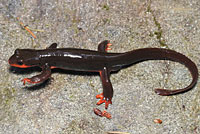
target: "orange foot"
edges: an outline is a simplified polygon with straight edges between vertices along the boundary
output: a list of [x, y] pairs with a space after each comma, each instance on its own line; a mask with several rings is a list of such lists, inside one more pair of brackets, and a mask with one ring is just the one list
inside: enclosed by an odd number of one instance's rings
[[31, 78], [23, 78], [25, 79], [21, 80], [23, 83], [24, 86], [26, 83], [26, 82], [34, 84], [37, 83], [41, 82], [39, 81], [32, 81]]
[[102, 117], [106, 117], [107, 119], [111, 119], [112, 118], [110, 113], [106, 112], [108, 111], [103, 111], [103, 112], [97, 108], [94, 108], [94, 113], [99, 116]]
[[105, 50], [107, 51], [112, 49], [109, 47], [113, 44], [109, 43], [108, 43]]
[[99, 105], [103, 103], [105, 103], [105, 109], [107, 109], [109, 104], [113, 104], [112, 103], [111, 99], [108, 99], [103, 96], [103, 93], [96, 95], [96, 98], [99, 99], [100, 99], [97, 103], [97, 105]]
[[24, 85], [27, 83], [25, 82], [32, 83], [30, 79], [28, 78], [23, 78], [25, 79], [21, 80], [23, 82], [23, 86]]

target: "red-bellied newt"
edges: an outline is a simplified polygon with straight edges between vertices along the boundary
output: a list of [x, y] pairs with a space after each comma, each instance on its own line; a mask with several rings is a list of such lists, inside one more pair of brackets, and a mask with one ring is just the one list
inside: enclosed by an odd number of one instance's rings
[[68, 48], [57, 48], [57, 44], [53, 43], [51, 46], [46, 49], [39, 50], [31, 49], [16, 49], [14, 53], [9, 60], [9, 64], [12, 66], [22, 68], [26, 68], [35, 66], [39, 66], [42, 70], [41, 74], [34, 76], [31, 78], [27, 78], [23, 79], [24, 85], [26, 82], [33, 83], [39, 83], [44, 81], [48, 79], [51, 75], [51, 69], [56, 68], [78, 71], [99, 72], [101, 78], [103, 89], [103, 93], [95, 97], [100, 99], [97, 104], [105, 103], [105, 107], [107, 110], [108, 105], [112, 103], [113, 92], [113, 88], [110, 79], [110, 72], [119, 70], [123, 67], [129, 65], [147, 60], [169, 60], [173, 61], [178, 62], [186, 66], [189, 70], [191, 74], [193, 79], [191, 83], [187, 87], [180, 89], [171, 90], [165, 89], [155, 89], [155, 92], [160, 95], [166, 96], [171, 95], [182, 93], [187, 91], [194, 87], [198, 79], [198, 70], [194, 62], [184, 55], [175, 51], [167, 49], [159, 48], [146, 48], [138, 49], [122, 53], [108, 53], [109, 47], [111, 45], [108, 40], [104, 40], [106, 41], [101, 42], [98, 47], [98, 51], [88, 50], [84, 49]]

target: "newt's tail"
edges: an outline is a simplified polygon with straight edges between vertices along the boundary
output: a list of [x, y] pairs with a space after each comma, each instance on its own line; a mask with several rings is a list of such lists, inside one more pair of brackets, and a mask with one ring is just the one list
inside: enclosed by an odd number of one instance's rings
[[171, 90], [165, 89], [155, 89], [155, 92], [160, 95], [165, 96], [173, 95], [185, 92], [193, 88], [197, 82], [198, 78], [198, 71], [197, 67], [194, 62], [189, 59], [189, 58], [182, 54], [172, 50], [160, 48], [145, 48], [141, 49], [138, 49], [124, 53], [122, 56], [123, 61], [127, 62], [121, 64], [128, 64], [126, 63], [132, 64], [130, 63], [135, 63], [147, 60], [169, 60], [173, 61], [178, 62], [186, 66], [189, 70], [191, 74], [193, 79], [189, 86], [186, 87], [182, 89]]

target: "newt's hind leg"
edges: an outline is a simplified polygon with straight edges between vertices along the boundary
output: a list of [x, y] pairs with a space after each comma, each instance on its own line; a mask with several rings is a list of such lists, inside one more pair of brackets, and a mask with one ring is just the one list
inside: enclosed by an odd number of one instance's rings
[[100, 70], [100, 75], [102, 83], [103, 89], [103, 93], [100, 94], [96, 96], [97, 99], [101, 99], [97, 102], [97, 105], [99, 105], [103, 103], [105, 103], [105, 109], [107, 109], [109, 104], [112, 104], [112, 100], [111, 102], [113, 95], [113, 89], [112, 85], [110, 81], [110, 73], [106, 67], [105, 66], [101, 72]]
[[113, 45], [107, 40], [103, 41], [98, 45], [98, 51], [103, 52], [108, 52], [106, 51], [111, 50], [110, 46]]
[[[112, 104], [112, 100], [111, 102], [113, 95], [113, 89], [112, 85], [110, 81], [110, 70], [109, 72], [107, 67], [104, 67], [103, 70], [100, 71], [100, 75], [102, 83], [103, 89], [103, 93], [102, 93], [98, 95], [95, 96], [97, 97], [95, 98], [100, 99], [97, 103], [97, 105], [99, 105], [103, 103], [105, 103], [105, 108], [107, 109], [109, 104]], [[110, 46], [113, 44], [110, 44], [108, 40], [104, 40], [106, 41], [102, 41], [98, 46], [98, 51], [102, 52], [106, 52], [105, 53], [109, 50], [111, 50]]]

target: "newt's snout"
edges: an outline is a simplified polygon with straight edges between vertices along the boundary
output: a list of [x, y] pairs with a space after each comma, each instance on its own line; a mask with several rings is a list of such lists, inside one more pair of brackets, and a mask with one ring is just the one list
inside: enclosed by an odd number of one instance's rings
[[27, 68], [32, 66], [25, 65], [23, 62], [23, 60], [18, 59], [16, 55], [15, 54], [11, 56], [8, 61], [10, 65], [10, 66], [22, 68]]

